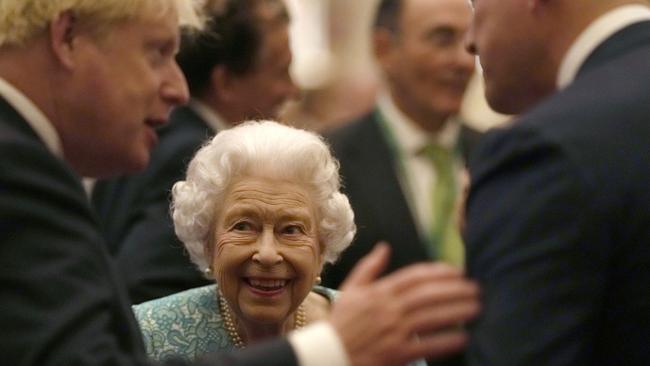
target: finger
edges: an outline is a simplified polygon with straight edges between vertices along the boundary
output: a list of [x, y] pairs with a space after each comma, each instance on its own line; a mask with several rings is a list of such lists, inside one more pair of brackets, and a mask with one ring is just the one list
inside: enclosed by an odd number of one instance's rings
[[438, 262], [430, 263], [423, 263], [413, 264], [402, 268], [379, 280], [377, 284], [385, 289], [383, 290], [396, 295], [400, 295], [406, 291], [410, 291], [414, 288], [429, 285], [443, 279], [462, 278], [463, 274], [462, 270], [442, 262]]
[[404, 320], [404, 324], [407, 328], [408, 332], [414, 334], [423, 334], [435, 332], [439, 332], [443, 329], [450, 328], [456, 328], [477, 316], [480, 311], [480, 305], [478, 301], [468, 300], [460, 301], [446, 303], [438, 306], [420, 309], [416, 311], [409, 313], [407, 318]]
[[416, 287], [409, 288], [408, 291], [403, 291], [400, 298], [406, 312], [414, 311], [419, 308], [432, 307], [449, 302], [464, 301], [468, 300], [478, 301], [479, 295], [479, 287], [475, 282], [461, 278], [442, 278], [444, 279], [430, 281], [426, 284]]
[[370, 283], [378, 277], [386, 267], [390, 256], [390, 248], [388, 244], [384, 242], [379, 242], [370, 253], [363, 257], [355, 266], [342, 284], [340, 288], [343, 291], [349, 290], [355, 287], [361, 286]]
[[469, 338], [466, 332], [462, 330], [453, 330], [455, 331], [443, 332], [427, 336], [421, 336], [406, 345], [402, 350], [406, 362], [412, 361], [423, 358], [430, 359], [440, 358], [458, 352], [464, 348]]

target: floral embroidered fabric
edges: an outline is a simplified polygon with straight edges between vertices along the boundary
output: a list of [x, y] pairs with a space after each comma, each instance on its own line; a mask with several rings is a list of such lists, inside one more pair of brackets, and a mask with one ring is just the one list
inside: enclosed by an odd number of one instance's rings
[[[234, 346], [225, 328], [223, 319], [219, 311], [218, 291], [216, 285], [203, 286], [133, 306], [134, 313], [141, 329], [147, 353], [151, 359], [160, 361], [173, 356], [193, 360], [207, 353], [226, 350], [232, 350]], [[319, 286], [315, 286], [313, 291], [326, 297], [332, 302], [336, 296], [337, 291]]]

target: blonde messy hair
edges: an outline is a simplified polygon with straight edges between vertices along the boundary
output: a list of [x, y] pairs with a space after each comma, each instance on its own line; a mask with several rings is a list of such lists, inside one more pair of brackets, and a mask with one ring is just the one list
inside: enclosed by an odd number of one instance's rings
[[45, 32], [50, 22], [63, 12], [70, 11], [76, 16], [77, 21], [81, 22], [99, 35], [118, 22], [146, 17], [152, 17], [161, 16], [171, 11], [178, 13], [180, 25], [198, 26], [200, 21], [197, 12], [196, 0], [0, 0], [0, 47], [9, 46], [22, 46]]

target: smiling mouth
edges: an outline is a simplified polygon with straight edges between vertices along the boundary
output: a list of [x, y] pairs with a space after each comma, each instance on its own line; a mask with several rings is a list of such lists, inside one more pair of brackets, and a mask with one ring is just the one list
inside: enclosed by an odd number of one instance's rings
[[148, 118], [145, 120], [145, 124], [150, 127], [155, 129], [164, 125], [167, 123], [167, 118], [161, 118], [155, 117], [157, 118], [151, 117], [153, 118]]
[[258, 291], [269, 293], [274, 293], [279, 291], [285, 288], [289, 281], [285, 279], [265, 279], [249, 278], [245, 278], [245, 281], [249, 286]]

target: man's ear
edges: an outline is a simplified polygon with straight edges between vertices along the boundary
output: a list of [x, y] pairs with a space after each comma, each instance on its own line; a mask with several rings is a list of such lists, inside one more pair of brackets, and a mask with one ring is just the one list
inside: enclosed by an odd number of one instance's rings
[[237, 80], [227, 69], [223, 64], [214, 66], [210, 75], [210, 89], [214, 91], [215, 95], [221, 100], [225, 102], [231, 102], [237, 94], [235, 90], [237, 84]]
[[380, 28], [373, 31], [373, 45], [374, 53], [377, 63], [384, 69], [390, 66], [395, 44], [395, 36], [392, 32], [387, 29]]
[[73, 55], [74, 47], [74, 40], [77, 23], [75, 15], [70, 11], [64, 11], [57, 16], [50, 24], [50, 37], [49, 41], [53, 52], [62, 65], [68, 68], [73, 68], [75, 63]]

